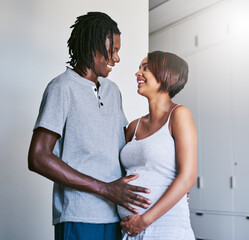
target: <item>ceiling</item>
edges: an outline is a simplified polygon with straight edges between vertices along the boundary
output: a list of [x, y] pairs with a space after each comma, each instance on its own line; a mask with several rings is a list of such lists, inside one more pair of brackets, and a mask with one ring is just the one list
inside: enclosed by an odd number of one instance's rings
[[169, 25], [182, 19], [192, 15], [202, 10], [212, 6], [218, 3], [227, 0], [149, 0], [149, 30], [150, 34], [151, 34]]
[[155, 8], [168, 1], [170, 0], [149, 0], [149, 9], [150, 11]]

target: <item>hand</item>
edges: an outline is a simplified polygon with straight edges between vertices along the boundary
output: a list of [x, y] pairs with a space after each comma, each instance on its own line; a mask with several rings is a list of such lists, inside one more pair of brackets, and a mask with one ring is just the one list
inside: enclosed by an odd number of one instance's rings
[[120, 224], [123, 230], [129, 234], [129, 236], [133, 237], [137, 235], [143, 231], [144, 229], [148, 227], [148, 224], [146, 224], [144, 219], [143, 215], [138, 215], [138, 214], [136, 215], [130, 215], [123, 218]]
[[124, 207], [130, 211], [136, 214], [138, 213], [138, 210], [130, 206], [129, 204], [131, 204], [142, 207], [143, 208], [148, 208], [148, 205], [151, 204], [151, 200], [140, 195], [133, 193], [135, 192], [139, 192], [150, 193], [149, 189], [143, 187], [135, 186], [128, 184], [128, 182], [136, 179], [139, 175], [137, 173], [136, 175], [132, 175], [124, 177], [121, 178], [115, 181], [108, 183], [105, 185], [104, 196], [105, 197], [109, 200], [119, 205]]

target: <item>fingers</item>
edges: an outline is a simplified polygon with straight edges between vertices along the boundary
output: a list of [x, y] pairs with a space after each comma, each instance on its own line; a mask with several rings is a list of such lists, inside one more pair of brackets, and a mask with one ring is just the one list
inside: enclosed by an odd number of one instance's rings
[[132, 228], [131, 230], [132, 226], [129, 224], [129, 220], [130, 220], [129, 216], [127, 216], [123, 218], [120, 224], [120, 225], [125, 232], [127, 232], [130, 236], [132, 233]]
[[123, 230], [130, 236], [136, 236], [137, 234], [133, 232], [132, 231], [131, 227], [132, 228], [127, 222], [129, 220], [125, 220], [129, 218], [126, 218], [129, 217], [128, 215], [127, 217], [123, 218], [121, 223], [120, 224]]
[[112, 194], [110, 200], [124, 207], [133, 213], [137, 214], [139, 211], [131, 206], [128, 204], [132, 204], [136, 206], [144, 208], [148, 208], [149, 204], [151, 204], [151, 200], [138, 194], [132, 192], [139, 192], [150, 193], [150, 190], [146, 188], [131, 185], [126, 182], [128, 182], [137, 178], [139, 174], [134, 174], [136, 175], [131, 175], [117, 180], [117, 181], [111, 183], [113, 187], [114, 186], [115, 186], [116, 192], [112, 192]]
[[[152, 203], [151, 200], [138, 194], [136, 194], [132, 192], [131, 191], [129, 195], [128, 196], [131, 204], [132, 202], [135, 205], [143, 207], [143, 208], [147, 208], [149, 206], [145, 207], [147, 206], [143, 206], [140, 204], [146, 204], [150, 205]], [[138, 205], [137, 203], [138, 201]]]
[[123, 230], [131, 237], [134, 237], [138, 235], [139, 233], [134, 232], [132, 231], [130, 226], [129, 225], [125, 226], [126, 225], [122, 226], [121, 224]]
[[127, 203], [123, 205], [126, 209], [135, 214], [138, 214], [140, 212], [138, 210], [132, 207], [128, 204]]
[[[146, 209], [148, 208], [150, 203], [144, 202], [146, 203], [142, 202], [141, 202], [131, 198], [128, 199], [129, 203], [131, 203], [132, 204], [143, 208]], [[147, 200], [148, 202], [151, 200]]]
[[128, 235], [132, 237], [134, 237], [138, 235], [136, 233], [132, 233]]
[[[130, 190], [134, 192], [140, 192], [149, 193], [151, 192], [150, 189], [138, 186], [130, 185], [128, 184]], [[134, 180], [139, 177], [139, 174], [134, 174], [136, 175], [130, 175], [122, 178], [125, 183], [127, 183]]]
[[125, 223], [129, 221], [129, 214], [128, 216], [124, 217], [121, 222], [120, 224], [121, 226], [125, 226], [127, 224]]
[[129, 220], [129, 215], [123, 218], [121, 223], [124, 222], [130, 221]]
[[135, 175], [131, 175], [124, 177], [123, 176], [124, 182], [128, 183], [126, 182], [132, 181], [139, 177], [139, 175], [137, 174], [133, 174]]
[[134, 225], [133, 227], [131, 223], [128, 222], [131, 220], [129, 215], [125, 217], [124, 217], [121, 222], [120, 225], [123, 230], [131, 237], [134, 237], [138, 235], [139, 233], [140, 232], [136, 230], [138, 229], [134, 229]]
[[126, 202], [132, 204], [136, 206], [143, 207], [141, 208], [147, 209], [152, 202], [151, 201], [151, 200], [138, 194], [136, 194], [130, 191], [130, 192], [127, 193], [126, 198]]
[[151, 192], [150, 189], [138, 186], [130, 185], [129, 184], [129, 189], [134, 192], [139, 192], [150, 193]]
[[138, 214], [139, 213], [138, 209], [132, 207], [128, 204], [129, 203], [130, 203], [136, 206], [146, 209], [150, 206], [148, 205], [152, 203], [151, 202], [149, 199], [144, 198], [141, 196], [134, 194], [132, 195], [134, 195], [136, 199], [142, 197], [144, 201], [146, 200], [146, 202], [143, 202], [138, 201], [134, 199], [130, 198], [127, 199], [128, 202], [127, 204], [126, 202], [123, 206], [128, 210], [135, 214]]

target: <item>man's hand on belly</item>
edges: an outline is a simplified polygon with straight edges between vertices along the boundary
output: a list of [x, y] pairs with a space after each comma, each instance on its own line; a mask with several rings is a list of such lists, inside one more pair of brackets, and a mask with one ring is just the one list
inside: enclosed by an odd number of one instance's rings
[[112, 182], [103, 184], [103, 194], [100, 194], [103, 196], [114, 203], [124, 207], [130, 211], [136, 214], [138, 213], [138, 210], [130, 206], [129, 204], [131, 204], [147, 209], [150, 203], [151, 205], [151, 200], [133, 192], [137, 192], [150, 193], [150, 189], [138, 186], [136, 186], [128, 184], [128, 182], [129, 182], [136, 179], [140, 175], [136, 174], [135, 175], [131, 175], [124, 177]]

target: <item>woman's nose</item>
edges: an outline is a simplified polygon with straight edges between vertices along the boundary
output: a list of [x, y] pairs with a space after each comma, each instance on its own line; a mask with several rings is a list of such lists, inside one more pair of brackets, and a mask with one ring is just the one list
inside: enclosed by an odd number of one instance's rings
[[136, 78], [137, 77], [142, 75], [140, 69], [139, 71], [135, 73]]

